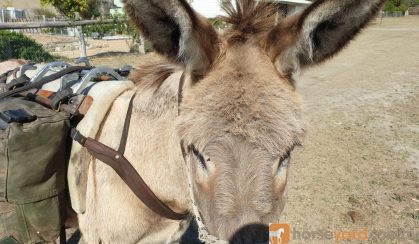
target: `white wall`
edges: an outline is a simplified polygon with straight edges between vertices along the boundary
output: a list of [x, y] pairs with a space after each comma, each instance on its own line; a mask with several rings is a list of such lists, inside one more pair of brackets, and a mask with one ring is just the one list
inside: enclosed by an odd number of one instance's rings
[[[192, 4], [191, 4], [194, 9], [202, 15], [208, 18], [212, 18], [216, 17], [220, 15], [225, 15], [225, 14], [222, 10], [219, 3], [219, 0], [193, 0]], [[304, 0], [273, 0], [277, 2], [289, 4], [289, 14], [291, 14], [300, 10], [306, 6], [311, 3], [311, 2]]]
[[9, 21], [17, 19], [25, 18], [26, 16], [25, 11], [18, 9], [13, 8], [15, 7], [8, 7], [6, 8], [0, 8], [0, 22]]
[[294, 13], [298, 12], [306, 7], [305, 5], [288, 5], [288, 15], [294, 14]]
[[191, 4], [194, 9], [202, 15], [208, 18], [212, 18], [216, 17], [220, 15], [225, 15], [223, 11], [222, 11], [218, 0], [193, 0], [192, 4]]

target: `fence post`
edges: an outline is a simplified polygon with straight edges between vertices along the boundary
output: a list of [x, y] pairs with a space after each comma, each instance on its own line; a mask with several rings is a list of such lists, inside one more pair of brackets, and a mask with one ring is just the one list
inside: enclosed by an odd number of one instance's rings
[[4, 9], [2, 8], [1, 7], [2, 18], [1, 19], [1, 23], [4, 23], [5, 21], [4, 13]]
[[142, 35], [139, 35], [139, 53], [142, 54], [146, 54], [145, 43], [145, 41]]
[[86, 45], [84, 37], [83, 29], [82, 26], [78, 26], [77, 28], [79, 37], [80, 56], [81, 57], [87, 57]]
[[384, 16], [384, 11], [381, 11], [380, 14], [380, 26], [382, 24]]

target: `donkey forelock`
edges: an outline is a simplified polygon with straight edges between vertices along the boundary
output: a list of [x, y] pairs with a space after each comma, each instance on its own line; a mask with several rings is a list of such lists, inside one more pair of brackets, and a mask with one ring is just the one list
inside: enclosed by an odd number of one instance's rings
[[223, 1], [221, 6], [227, 15], [220, 17], [223, 21], [231, 25], [226, 35], [230, 41], [241, 41], [245, 40], [249, 37], [263, 32], [270, 31], [275, 25], [277, 16], [274, 10], [274, 3], [270, 3], [266, 1], [242, 0], [236, 0], [234, 5], [232, 1]]

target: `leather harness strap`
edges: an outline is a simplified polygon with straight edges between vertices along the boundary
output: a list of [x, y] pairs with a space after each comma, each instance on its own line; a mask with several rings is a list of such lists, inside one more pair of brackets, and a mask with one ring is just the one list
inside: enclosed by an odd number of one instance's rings
[[92, 156], [110, 166], [121, 178], [138, 198], [150, 209], [161, 216], [173, 220], [182, 220], [188, 218], [189, 213], [176, 213], [158, 198], [144, 181], [129, 161], [124, 156], [128, 135], [132, 111], [133, 109], [133, 101], [135, 96], [134, 94], [130, 101], [125, 121], [120, 144], [118, 151], [117, 151], [91, 138], [85, 138], [77, 129], [72, 129], [71, 133], [71, 137], [87, 149]]
[[131, 121], [132, 112], [133, 110], [133, 102], [136, 95], [136, 93], [134, 93], [134, 94], [131, 98], [129, 104], [126, 116], [122, 133], [119, 147], [117, 151], [122, 155], [124, 155], [126, 147], [126, 143], [127, 143], [129, 129]]

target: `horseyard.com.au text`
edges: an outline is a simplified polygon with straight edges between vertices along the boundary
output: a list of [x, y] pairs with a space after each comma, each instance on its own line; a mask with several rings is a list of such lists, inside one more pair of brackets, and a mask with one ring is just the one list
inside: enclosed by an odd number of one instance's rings
[[402, 229], [386, 230], [378, 230], [366, 227], [360, 227], [349, 229], [340, 228], [342, 229], [325, 230], [327, 229], [310, 230], [294, 227], [290, 228], [290, 224], [271, 224], [270, 226], [269, 233], [270, 243], [274, 244], [279, 243], [287, 243], [291, 241], [329, 241], [337, 243], [347, 241], [419, 241], [419, 231], [417, 230]]

